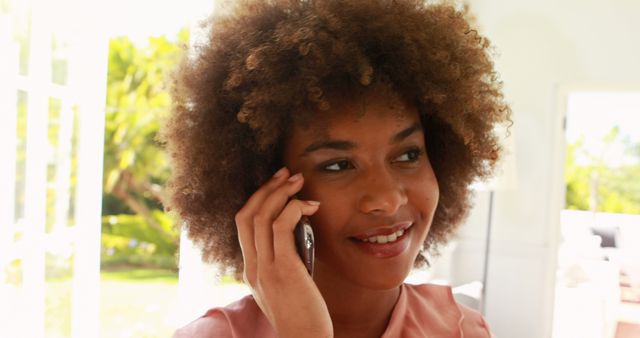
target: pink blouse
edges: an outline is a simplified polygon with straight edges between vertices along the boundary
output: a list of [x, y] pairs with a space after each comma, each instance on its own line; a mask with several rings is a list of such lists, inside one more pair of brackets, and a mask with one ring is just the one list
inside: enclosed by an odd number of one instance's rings
[[[455, 302], [450, 287], [430, 284], [415, 285], [402, 284], [399, 298], [392, 313], [391, 318], [382, 338], [394, 338], [401, 337], [408, 338], [423, 337], [443, 338], [447, 337], [466, 338], [479, 338], [492, 337], [487, 324], [479, 313]], [[256, 337], [276, 337], [276, 333], [260, 309], [251, 295], [222, 308], [215, 308], [210, 310], [203, 316], [180, 329], [175, 333], [174, 337], [235, 337], [239, 338]]]

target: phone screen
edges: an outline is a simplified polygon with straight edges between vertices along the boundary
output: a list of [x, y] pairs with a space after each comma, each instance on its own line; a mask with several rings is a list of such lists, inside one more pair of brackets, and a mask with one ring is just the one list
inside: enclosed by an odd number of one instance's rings
[[315, 247], [313, 231], [309, 220], [307, 216], [302, 216], [302, 217], [296, 226], [294, 233], [296, 248], [307, 270], [311, 276], [313, 276], [314, 262], [314, 251]]

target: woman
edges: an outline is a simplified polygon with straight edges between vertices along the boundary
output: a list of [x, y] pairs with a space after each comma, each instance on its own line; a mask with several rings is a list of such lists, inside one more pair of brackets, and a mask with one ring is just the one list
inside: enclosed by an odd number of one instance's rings
[[[203, 247], [204, 260], [217, 262], [248, 284], [253, 294], [224, 308], [213, 309], [176, 333], [177, 337], [489, 337], [488, 326], [479, 314], [455, 302], [448, 287], [429, 285], [410, 286], [402, 283], [412, 268], [425, 264], [425, 254], [437, 254], [438, 245], [445, 244], [468, 212], [471, 182], [488, 177], [500, 153], [492, 128], [497, 123], [509, 122], [510, 110], [504, 102], [488, 51], [489, 42], [469, 26], [464, 14], [445, 4], [431, 5], [412, 0], [243, 1], [224, 16], [210, 19], [210, 36], [179, 68], [174, 94], [176, 107], [163, 132], [173, 164], [168, 206], [179, 215], [191, 239]], [[303, 215], [309, 217], [315, 234], [316, 250], [315, 272], [310, 276], [295, 249], [293, 230]]]

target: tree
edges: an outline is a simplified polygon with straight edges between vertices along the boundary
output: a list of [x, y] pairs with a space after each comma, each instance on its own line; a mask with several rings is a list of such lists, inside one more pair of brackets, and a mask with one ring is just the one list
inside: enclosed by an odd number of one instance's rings
[[188, 42], [188, 30], [183, 30], [178, 34], [177, 41], [172, 41], [163, 36], [149, 38], [146, 46], [138, 46], [124, 36], [110, 40], [104, 156], [103, 248], [107, 257], [119, 256], [117, 261], [140, 262], [141, 258], [130, 259], [126, 256], [144, 256], [163, 255], [173, 258], [177, 247], [178, 233], [168, 216], [163, 212], [160, 202], [163, 198], [162, 187], [168, 177], [169, 169], [166, 155], [156, 138], [162, 120], [170, 110], [171, 102], [167, 88], [171, 70], [175, 69], [183, 51], [182, 45]]
[[[583, 138], [567, 146], [567, 153], [565, 165], [566, 199], [566, 209], [587, 210], [616, 213], [640, 214], [640, 153], [640, 143], [634, 143], [627, 137], [622, 136], [618, 127], [613, 127], [610, 131], [602, 140], [604, 147], [602, 152], [597, 154], [586, 147]], [[617, 166], [613, 166], [605, 160], [607, 154], [612, 149], [614, 145], [624, 145], [626, 156], [632, 161], [624, 161]]]

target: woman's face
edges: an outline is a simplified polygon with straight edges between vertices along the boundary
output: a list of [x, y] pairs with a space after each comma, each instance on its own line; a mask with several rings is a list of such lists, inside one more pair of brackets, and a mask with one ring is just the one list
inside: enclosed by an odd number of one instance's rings
[[[327, 128], [321, 130], [294, 128], [285, 146], [284, 163], [293, 173], [302, 172], [306, 180], [298, 198], [321, 201], [320, 209], [310, 218], [314, 231], [316, 243], [316, 257], [315, 278], [329, 280], [339, 278], [344, 282], [371, 289], [388, 289], [398, 286], [409, 273], [427, 235], [438, 202], [439, 192], [437, 181], [426, 153], [425, 140], [417, 109], [396, 100], [386, 100], [384, 96], [367, 97], [367, 103], [353, 102], [336, 107], [328, 115]], [[364, 109], [364, 115], [353, 114]]]

